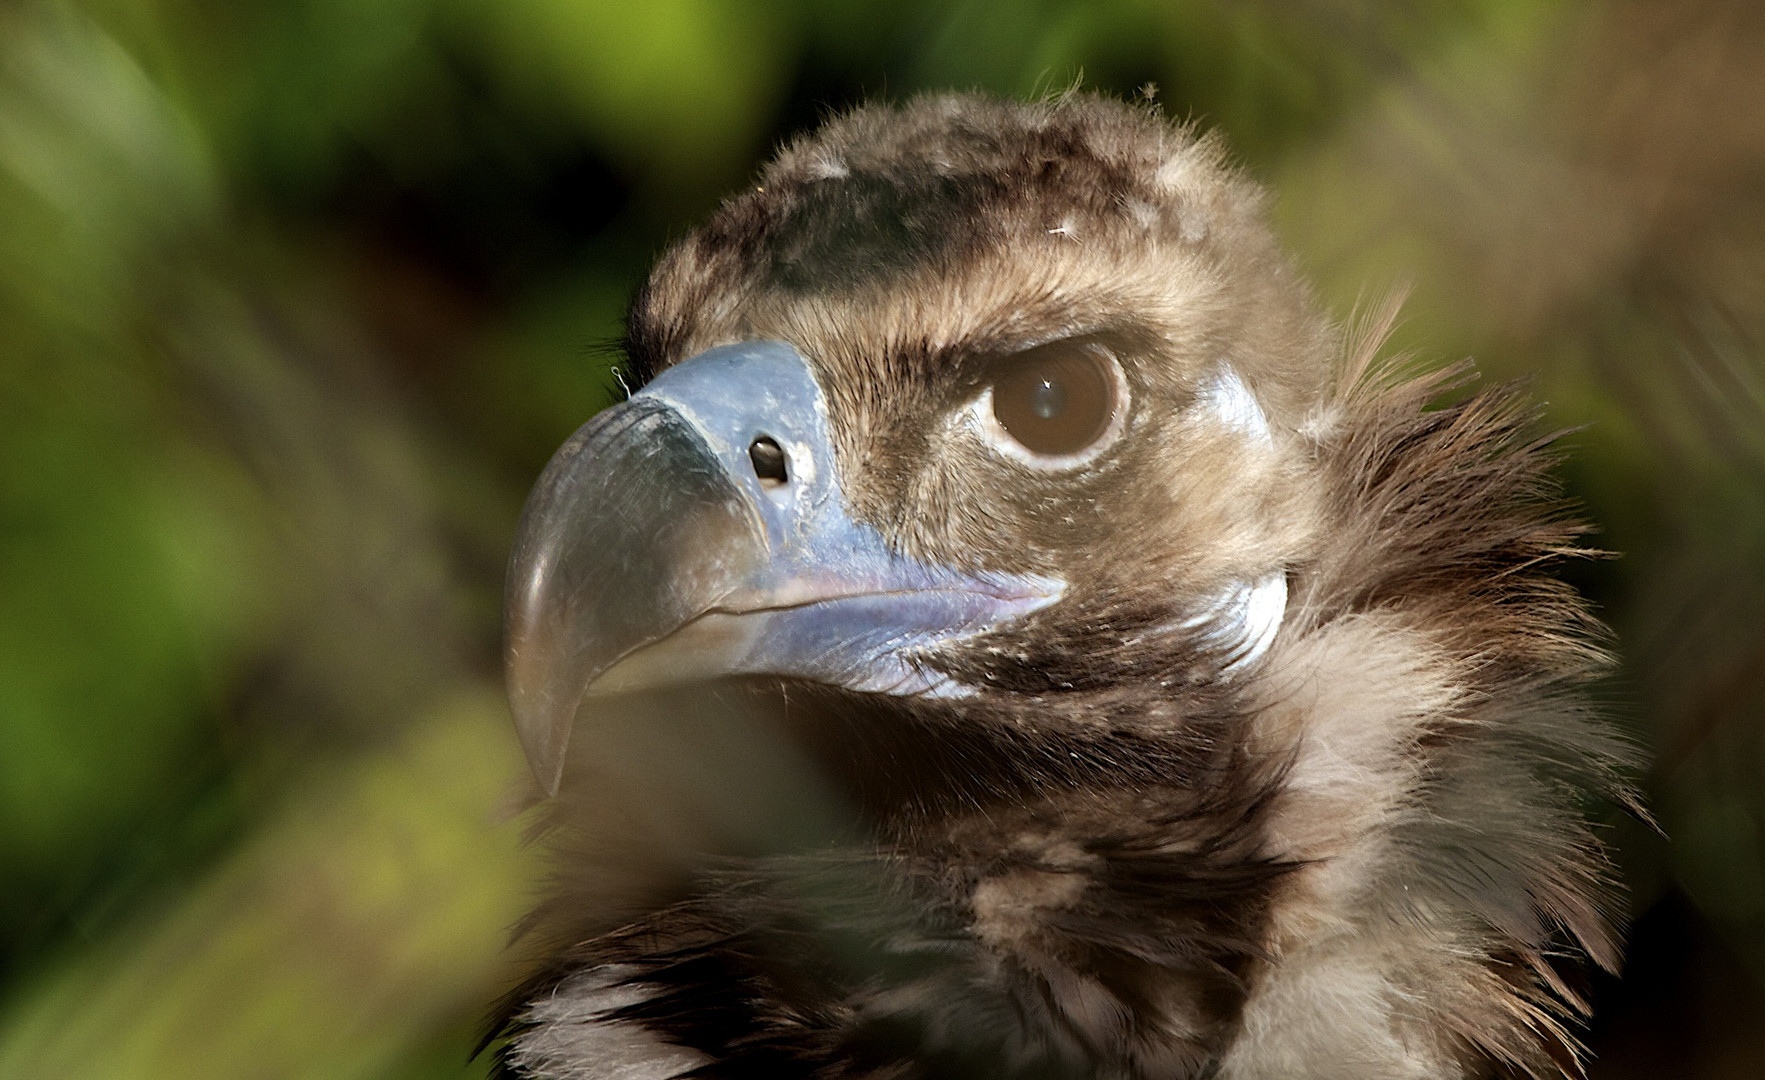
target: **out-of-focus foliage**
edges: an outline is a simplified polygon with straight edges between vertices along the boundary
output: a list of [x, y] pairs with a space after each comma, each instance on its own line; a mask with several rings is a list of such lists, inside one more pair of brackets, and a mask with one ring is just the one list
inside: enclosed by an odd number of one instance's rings
[[1765, 203], [1765, 10], [1752, 0], [1020, 0], [761, 0], [89, 0], [0, 2], [0, 1076], [43, 1077], [460, 1077], [482, 1007], [520, 973], [504, 935], [531, 898], [539, 870], [507, 818], [520, 766], [496, 693], [501, 560], [525, 489], [557, 442], [613, 396], [619, 309], [658, 247], [743, 179], [776, 140], [857, 99], [954, 86], [1032, 95], [1083, 81], [1221, 128], [1249, 167], [1275, 187], [1278, 223], [1344, 316], [1364, 290], [1415, 284], [1399, 345], [1445, 361], [1470, 352], [1499, 377], [1534, 373], [1555, 422], [1581, 426], [1565, 475], [1619, 557], [1580, 571], [1617, 630], [1625, 671], [1609, 692], [1655, 763], [1641, 781], [1671, 843], [1618, 814], [1611, 821], [1638, 919], [1628, 980], [1597, 983], [1596, 1078], [1765, 1076]]

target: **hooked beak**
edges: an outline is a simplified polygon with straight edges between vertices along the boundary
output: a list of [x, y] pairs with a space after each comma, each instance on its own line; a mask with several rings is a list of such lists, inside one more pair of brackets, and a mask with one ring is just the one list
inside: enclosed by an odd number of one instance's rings
[[557, 451], [528, 498], [510, 561], [505, 614], [505, 660], [511, 711], [531, 768], [548, 793], [557, 794], [576, 712], [585, 698], [742, 674], [802, 678], [861, 692], [960, 696], [968, 691], [923, 661], [943, 645], [987, 631], [1055, 602], [1064, 583], [1042, 576], [963, 571], [897, 555], [873, 527], [848, 517], [841, 497], [824, 396], [809, 363], [786, 343], [754, 342], [714, 349], [665, 371], [630, 400], [594, 416]]

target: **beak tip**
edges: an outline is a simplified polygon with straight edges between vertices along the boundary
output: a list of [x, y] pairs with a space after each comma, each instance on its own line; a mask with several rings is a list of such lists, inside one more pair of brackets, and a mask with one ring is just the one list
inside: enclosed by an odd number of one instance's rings
[[540, 701], [522, 692], [523, 684], [519, 679], [510, 679], [510, 707], [518, 737], [531, 772], [547, 797], [555, 797], [560, 789], [575, 712], [581, 696], [572, 696], [566, 709], [556, 697], [541, 695]]
[[547, 799], [556, 798], [561, 787], [563, 762], [561, 758], [549, 771], [549, 775], [542, 771], [538, 764], [534, 763], [534, 775], [539, 782], [542, 791]]
[[566, 757], [564, 747], [550, 748], [537, 745], [523, 737], [522, 745], [529, 768], [547, 798], [555, 797], [560, 790]]

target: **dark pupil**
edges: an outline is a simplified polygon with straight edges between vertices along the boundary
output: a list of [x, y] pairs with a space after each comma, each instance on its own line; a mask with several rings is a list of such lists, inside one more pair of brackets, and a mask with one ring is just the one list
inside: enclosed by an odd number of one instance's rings
[[1106, 432], [1115, 407], [1114, 385], [1105, 366], [1109, 361], [1093, 347], [1058, 341], [1003, 359], [993, 385], [993, 409], [998, 422], [1013, 438], [1032, 452], [1053, 456], [1073, 454], [1086, 448]]

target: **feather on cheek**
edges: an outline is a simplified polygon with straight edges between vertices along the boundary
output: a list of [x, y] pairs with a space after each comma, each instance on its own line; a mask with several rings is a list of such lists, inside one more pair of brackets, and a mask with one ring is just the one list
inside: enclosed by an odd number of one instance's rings
[[[1200, 445], [1195, 458], [1174, 473], [1183, 476], [1209, 472], [1211, 460], [1219, 472], [1234, 471], [1237, 483], [1215, 485], [1203, 495], [1186, 482], [1175, 498], [1178, 520], [1210, 519], [1201, 531], [1264, 535], [1271, 531], [1262, 519], [1268, 510], [1254, 494], [1277, 469], [1277, 451], [1266, 414], [1249, 388], [1230, 366], [1222, 363], [1198, 390], [1192, 410], [1183, 427], [1190, 440]], [[1218, 657], [1220, 675], [1229, 678], [1256, 664], [1273, 643], [1285, 618], [1287, 599], [1287, 567], [1277, 560], [1230, 582], [1197, 610], [1154, 630], [1199, 633], [1198, 644]], [[1215, 550], [1267, 561], [1267, 554], [1256, 554], [1265, 544], [1249, 542], [1242, 544], [1182, 545], [1187, 550]]]

